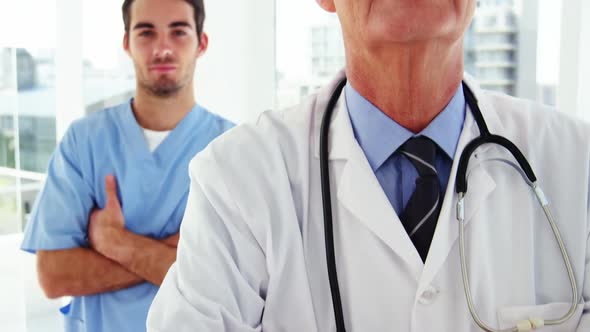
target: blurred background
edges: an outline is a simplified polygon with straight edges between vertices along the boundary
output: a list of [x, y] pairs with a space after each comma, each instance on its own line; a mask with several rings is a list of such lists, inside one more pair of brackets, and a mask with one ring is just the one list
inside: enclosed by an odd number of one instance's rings
[[[127, 101], [134, 93], [135, 84], [133, 66], [122, 49], [123, 27], [120, 10], [122, 0], [0, 0], [0, 331], [15, 332], [34, 331], [53, 332], [63, 330], [58, 309], [64, 300], [46, 301], [38, 287], [35, 273], [34, 256], [20, 252], [18, 247], [36, 196], [42, 185], [49, 158], [61, 136], [72, 121], [108, 106]], [[210, 110], [237, 122], [252, 121], [261, 111], [292, 106], [330, 80], [345, 64], [338, 18], [321, 10], [313, 0], [205, 0], [207, 15], [205, 29], [210, 35], [210, 49], [197, 65], [195, 90], [198, 102]], [[583, 120], [590, 117], [590, 100], [583, 100], [583, 92], [590, 91], [590, 61], [590, 46], [581, 42], [590, 40], [590, 1], [580, 0], [479, 0], [476, 15], [465, 40], [465, 70], [479, 79], [485, 88], [552, 105]]]

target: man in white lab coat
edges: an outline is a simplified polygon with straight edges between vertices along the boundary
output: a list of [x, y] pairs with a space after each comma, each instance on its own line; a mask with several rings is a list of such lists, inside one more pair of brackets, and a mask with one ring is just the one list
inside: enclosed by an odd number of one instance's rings
[[[344, 34], [347, 82], [336, 104], [329, 131], [328, 157], [335, 259], [344, 325], [348, 331], [479, 331], [467, 305], [461, 270], [457, 224], [455, 182], [460, 156], [469, 142], [481, 135], [466, 90], [474, 93], [490, 133], [509, 138], [528, 159], [548, 197], [569, 257], [577, 286], [578, 305], [564, 325], [551, 325], [551, 320], [563, 317], [570, 309], [573, 296], [562, 254], [537, 199], [506, 149], [492, 143], [481, 146], [470, 158], [465, 209], [466, 272], [470, 279], [474, 308], [481, 321], [498, 330], [520, 326], [522, 331], [538, 326], [540, 317], [548, 325], [540, 331], [590, 331], [590, 273], [589, 220], [590, 126], [530, 102], [480, 90], [476, 81], [463, 75], [463, 35], [474, 13], [476, 0], [317, 0], [324, 9], [338, 14]], [[148, 331], [335, 331], [337, 325], [327, 266], [319, 156], [320, 126], [329, 101], [345, 74], [341, 72], [335, 81], [295, 109], [263, 114], [256, 124], [242, 126], [217, 140], [191, 162], [191, 190], [181, 232], [178, 255], [149, 311]]]

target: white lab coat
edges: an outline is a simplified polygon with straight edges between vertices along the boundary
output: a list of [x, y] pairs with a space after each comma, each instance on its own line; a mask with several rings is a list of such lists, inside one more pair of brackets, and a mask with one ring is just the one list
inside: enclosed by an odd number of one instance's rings
[[[335, 330], [325, 255], [318, 144], [321, 118], [337, 80], [301, 106], [282, 112], [267, 112], [253, 125], [241, 125], [215, 141], [191, 162], [191, 190], [181, 231], [177, 262], [170, 269], [149, 313], [148, 331], [265, 331], [322, 332]], [[342, 95], [332, 119], [329, 149], [336, 261], [347, 331], [478, 331], [466, 304], [460, 269], [454, 186], [458, 159], [466, 144], [479, 134], [471, 113], [467, 113], [437, 227], [426, 263], [422, 261], [378, 182], [354, 136], [344, 99]], [[466, 227], [468, 271], [476, 307], [481, 318], [494, 327], [510, 328], [519, 320], [531, 317], [558, 318], [568, 310], [571, 294], [566, 272], [559, 249], [535, 197], [518, 172], [502, 161], [508, 154], [496, 146], [485, 145], [471, 158], [466, 207]], [[549, 198], [575, 272], [581, 303], [573, 318], [564, 326], [546, 328], [541, 331], [590, 331], [590, 275], [589, 216], [590, 126], [527, 101], [482, 91], [473, 80], [465, 78], [477, 97], [490, 131], [513, 141], [529, 160]]]

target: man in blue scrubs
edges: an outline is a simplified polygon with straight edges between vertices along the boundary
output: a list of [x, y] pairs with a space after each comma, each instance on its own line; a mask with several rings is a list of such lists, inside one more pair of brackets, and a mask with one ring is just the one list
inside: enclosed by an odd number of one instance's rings
[[131, 101], [90, 115], [72, 124], [54, 153], [50, 163], [46, 183], [38, 198], [25, 234], [22, 249], [37, 254], [39, 282], [48, 297], [73, 296], [71, 304], [64, 309], [66, 331], [144, 331], [148, 309], [167, 271], [176, 258], [179, 226], [183, 215], [189, 189], [188, 165], [191, 158], [212, 140], [233, 126], [230, 122], [209, 112], [194, 102], [193, 79], [196, 61], [206, 50], [209, 37], [202, 31], [205, 14], [203, 0], [125, 0], [123, 6], [125, 27], [124, 48], [134, 62], [137, 80], [136, 96]]

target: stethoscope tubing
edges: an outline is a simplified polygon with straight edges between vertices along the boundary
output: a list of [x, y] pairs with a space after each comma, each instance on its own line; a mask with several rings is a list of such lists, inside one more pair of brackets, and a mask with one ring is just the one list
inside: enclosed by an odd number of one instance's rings
[[336, 325], [337, 332], [345, 332], [345, 327], [341, 299], [337, 275], [335, 259], [335, 250], [333, 234], [333, 223], [330, 184], [329, 165], [328, 161], [329, 153], [328, 149], [329, 135], [329, 128], [333, 111], [345, 85], [347, 80], [345, 79], [338, 84], [329, 101], [328, 106], [322, 120], [320, 131], [320, 171], [324, 221], [324, 227], [326, 254], [328, 274]]

